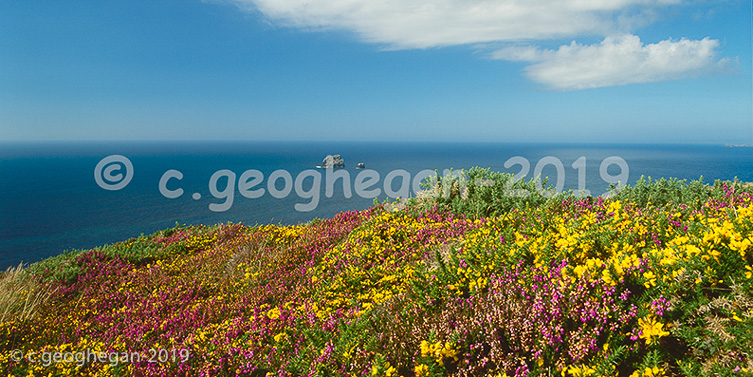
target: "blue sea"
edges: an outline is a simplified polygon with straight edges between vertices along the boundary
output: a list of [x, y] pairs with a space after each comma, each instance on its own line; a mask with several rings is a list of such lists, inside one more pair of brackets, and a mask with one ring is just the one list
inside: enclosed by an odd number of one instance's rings
[[[182, 224], [242, 223], [248, 225], [273, 223], [290, 224], [334, 216], [337, 212], [368, 208], [377, 199], [381, 201], [389, 197], [414, 195], [417, 184], [428, 172], [467, 169], [476, 166], [531, 177], [538, 173], [563, 190], [588, 189], [593, 196], [605, 193], [611, 182], [622, 181], [632, 184], [642, 176], [686, 179], [729, 180], [753, 181], [753, 148], [716, 145], [662, 145], [451, 143], [377, 142], [96, 142], [14, 143], [0, 143], [0, 269], [26, 262], [35, 262], [67, 250], [88, 248], [124, 240]], [[339, 153], [344, 159], [347, 167], [329, 172], [316, 168], [325, 156]], [[355, 169], [357, 162], [364, 162], [366, 169]]]

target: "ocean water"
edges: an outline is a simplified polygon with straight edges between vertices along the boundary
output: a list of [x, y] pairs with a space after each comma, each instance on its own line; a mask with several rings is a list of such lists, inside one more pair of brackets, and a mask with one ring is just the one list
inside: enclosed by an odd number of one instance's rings
[[[308, 142], [121, 142], [69, 143], [0, 143], [0, 270], [22, 262], [35, 262], [71, 249], [89, 248], [147, 234], [179, 224], [210, 224], [231, 222], [249, 225], [270, 223], [291, 224], [332, 216], [341, 211], [363, 209], [373, 204], [375, 194], [380, 201], [388, 197], [413, 195], [422, 172], [466, 169], [476, 166], [514, 174], [526, 169], [528, 178], [538, 173], [564, 190], [588, 189], [593, 196], [605, 193], [610, 182], [623, 181], [633, 184], [643, 175], [658, 178], [698, 179], [702, 175], [705, 181], [740, 179], [753, 182], [753, 148], [715, 145], [608, 145], [468, 143]], [[342, 177], [332, 183], [331, 197], [327, 195], [327, 171], [315, 168], [327, 154], [341, 154], [347, 167], [333, 171]], [[130, 165], [121, 161], [106, 164], [108, 156], [124, 156]], [[368, 170], [354, 169], [357, 162], [363, 162]], [[128, 181], [122, 188], [113, 187], [124, 178]], [[95, 180], [98, 164], [100, 181]]]

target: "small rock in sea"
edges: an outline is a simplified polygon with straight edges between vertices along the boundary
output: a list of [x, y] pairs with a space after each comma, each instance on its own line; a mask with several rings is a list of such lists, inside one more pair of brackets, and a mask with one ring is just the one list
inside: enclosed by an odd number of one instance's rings
[[317, 167], [322, 168], [345, 168], [344, 159], [338, 154], [334, 155], [327, 155], [323, 160], [322, 164]]
[[365, 164], [363, 162], [359, 162], [356, 167], [358, 169], [363, 169], [365, 168]]

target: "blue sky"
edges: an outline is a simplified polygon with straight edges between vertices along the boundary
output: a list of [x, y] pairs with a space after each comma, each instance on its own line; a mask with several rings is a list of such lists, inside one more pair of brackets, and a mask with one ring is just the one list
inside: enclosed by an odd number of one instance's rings
[[393, 1], [355, 0], [98, 1], [0, 1], [0, 140], [352, 140], [582, 142], [753, 143], [751, 1], [661, 0], [427, 0]]

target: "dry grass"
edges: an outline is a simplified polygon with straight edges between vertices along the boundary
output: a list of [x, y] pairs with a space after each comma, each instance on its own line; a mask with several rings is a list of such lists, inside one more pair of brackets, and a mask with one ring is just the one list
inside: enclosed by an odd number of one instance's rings
[[234, 272], [239, 264], [247, 264], [254, 267], [254, 271], [258, 271], [264, 266], [265, 262], [264, 256], [266, 251], [265, 242], [262, 240], [254, 239], [245, 244], [243, 244], [235, 248], [226, 266], [226, 270], [229, 272]]
[[440, 260], [441, 258], [441, 263], [446, 265], [451, 262], [451, 257], [453, 250], [454, 244], [440, 244], [430, 252], [427, 257], [424, 258], [424, 262], [427, 266], [430, 271], [437, 270], [440, 266]]
[[36, 315], [39, 307], [51, 293], [40, 288], [30, 277], [24, 269], [23, 264], [20, 264], [16, 267], [10, 267], [4, 272], [0, 273], [0, 323], [11, 319], [24, 320], [33, 319]]

